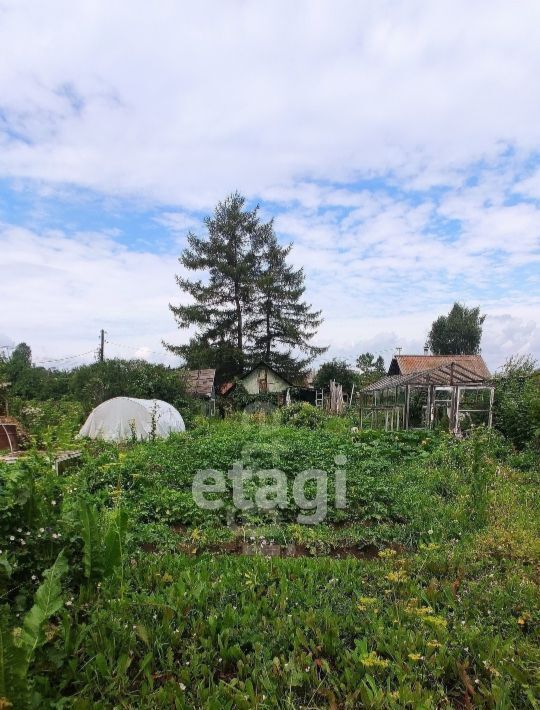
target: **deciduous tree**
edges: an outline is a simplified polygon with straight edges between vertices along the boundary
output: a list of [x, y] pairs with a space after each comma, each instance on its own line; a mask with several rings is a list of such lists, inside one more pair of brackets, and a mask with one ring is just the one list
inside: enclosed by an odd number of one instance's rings
[[480, 344], [482, 333], [482, 326], [486, 316], [480, 314], [480, 307], [468, 308], [456, 302], [447, 316], [441, 315], [433, 323], [428, 338], [427, 343], [434, 355], [455, 355], [478, 354], [480, 350]]

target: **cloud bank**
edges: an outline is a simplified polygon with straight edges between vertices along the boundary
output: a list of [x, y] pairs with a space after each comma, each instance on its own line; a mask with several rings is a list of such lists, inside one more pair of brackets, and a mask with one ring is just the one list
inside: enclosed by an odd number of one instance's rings
[[325, 313], [318, 342], [349, 358], [368, 348], [389, 355], [396, 346], [419, 350], [432, 320], [458, 299], [487, 312], [483, 350], [492, 368], [516, 351], [540, 354], [538, 317], [540, 294], [540, 93], [535, 89], [540, 71], [539, 27], [540, 5], [536, 2], [377, 2], [204, 2], [193, 4], [28, 2], [21, 0], [0, 4], [0, 42], [5, 60], [0, 65], [0, 295], [9, 305], [0, 319], [0, 330], [13, 340], [28, 340], [42, 360], [91, 350], [102, 326], [119, 345], [111, 353], [162, 359], [161, 338], [179, 341], [187, 336], [176, 331], [166, 305], [181, 298], [174, 284], [175, 262], [188, 229], [200, 230], [202, 216], [227, 194], [238, 188], [269, 217], [274, 216], [280, 239], [294, 242], [292, 258], [305, 268], [309, 299]]

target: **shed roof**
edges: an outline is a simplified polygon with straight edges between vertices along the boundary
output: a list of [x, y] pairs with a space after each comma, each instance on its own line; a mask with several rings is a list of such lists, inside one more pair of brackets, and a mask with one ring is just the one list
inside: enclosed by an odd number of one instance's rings
[[401, 376], [424, 371], [453, 363], [461, 366], [472, 372], [481, 379], [488, 379], [492, 376], [483, 359], [480, 355], [396, 355], [391, 362], [388, 374], [393, 375], [401, 374]]
[[200, 369], [198, 370], [192, 370], [188, 371], [186, 381], [187, 391], [191, 396], [211, 397], [214, 390], [215, 369]]
[[452, 360], [438, 366], [418, 371], [414, 371], [408, 374], [398, 374], [388, 375], [363, 388], [362, 392], [370, 392], [379, 391], [405, 385], [432, 385], [441, 386], [486, 384], [490, 378], [487, 368], [488, 378], [470, 369], [460, 361]]

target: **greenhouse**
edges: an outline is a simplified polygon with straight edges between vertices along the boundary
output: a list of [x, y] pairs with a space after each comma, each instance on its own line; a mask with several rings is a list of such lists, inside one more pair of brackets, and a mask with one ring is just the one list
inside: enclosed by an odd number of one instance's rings
[[156, 438], [166, 438], [171, 432], [180, 432], [185, 430], [184, 422], [179, 412], [170, 404], [161, 400], [151, 400], [126, 397], [117, 397], [108, 400], [96, 407], [90, 414], [79, 432], [79, 436], [118, 442], [133, 440], [146, 440]]
[[456, 360], [438, 366], [407, 374], [391, 374], [363, 388], [359, 394], [360, 406], [360, 424], [362, 428], [382, 428], [390, 430], [426, 428], [446, 429], [458, 435], [472, 426], [484, 425], [491, 429], [494, 392], [493, 382]]

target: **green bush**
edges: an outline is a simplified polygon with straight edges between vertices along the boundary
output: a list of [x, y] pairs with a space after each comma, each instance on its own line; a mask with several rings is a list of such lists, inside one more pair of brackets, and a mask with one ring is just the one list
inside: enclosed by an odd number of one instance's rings
[[281, 420], [283, 424], [300, 428], [317, 429], [321, 427], [326, 419], [323, 411], [308, 403], [302, 402], [296, 402], [286, 407], [281, 410]]
[[496, 383], [494, 407], [494, 422], [497, 429], [502, 433], [519, 449], [523, 449], [532, 444], [537, 444], [540, 434], [540, 387], [539, 376], [534, 372], [536, 363], [531, 358], [510, 358], [505, 365], [502, 374], [498, 378]]
[[30, 443], [39, 448], [67, 448], [73, 445], [73, 438], [78, 432], [85, 418], [83, 407], [79, 402], [64, 398], [57, 400], [46, 400], [42, 401], [13, 398], [10, 404], [10, 413], [19, 419], [23, 427], [30, 437]]

